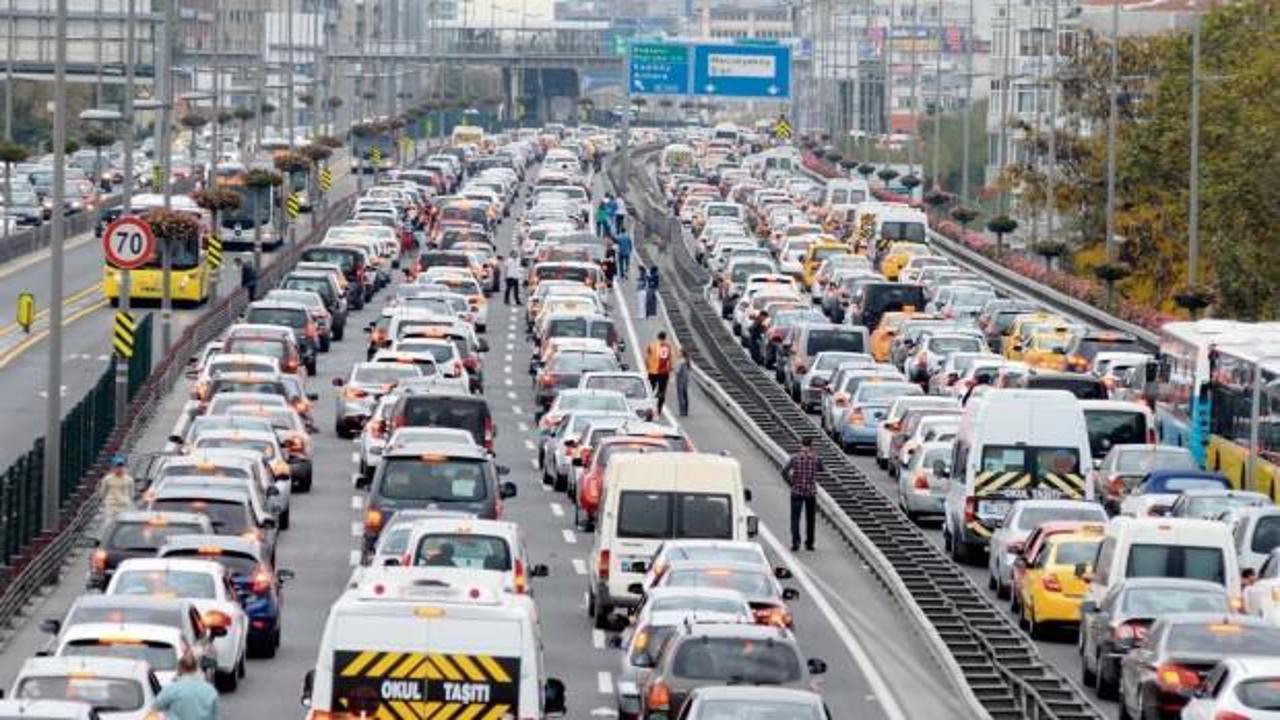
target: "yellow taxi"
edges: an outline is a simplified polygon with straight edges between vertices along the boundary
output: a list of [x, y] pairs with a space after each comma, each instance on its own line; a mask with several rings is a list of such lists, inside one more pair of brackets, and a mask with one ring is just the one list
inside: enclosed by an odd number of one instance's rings
[[811, 289], [818, 271], [822, 267], [824, 260], [837, 255], [852, 255], [852, 249], [847, 245], [838, 241], [834, 236], [825, 234], [820, 236], [816, 242], [811, 245], [805, 253], [801, 261], [802, 267], [802, 281], [806, 289]]
[[885, 363], [891, 360], [891, 346], [899, 331], [903, 322], [911, 318], [924, 316], [925, 313], [913, 311], [891, 311], [883, 314], [879, 324], [870, 335], [870, 353], [877, 362]]
[[1032, 327], [1038, 325], [1067, 325], [1066, 320], [1057, 315], [1043, 312], [1036, 312], [1019, 315], [1010, 326], [1002, 344], [1005, 359], [1022, 361], [1024, 351], [1024, 344], [1030, 337]]
[[1071, 328], [1064, 326], [1050, 326], [1043, 328], [1036, 326], [1028, 341], [1022, 344], [1022, 360], [1030, 366], [1049, 370], [1064, 371], [1068, 370], [1067, 351], [1075, 336]]
[[1019, 558], [1016, 562], [1025, 563], [1024, 574], [1018, 589], [1021, 612], [1020, 621], [1034, 638], [1040, 636], [1048, 623], [1067, 624], [1078, 624], [1081, 617], [1081, 604], [1088, 589], [1088, 582], [1075, 572], [1078, 566], [1091, 566], [1104, 533], [1102, 525], [1090, 525], [1073, 532], [1052, 535], [1040, 547], [1033, 558]]
[[902, 268], [911, 257], [931, 254], [928, 246], [922, 243], [906, 242], [898, 241], [890, 245], [881, 263], [881, 272], [889, 281], [896, 281]]

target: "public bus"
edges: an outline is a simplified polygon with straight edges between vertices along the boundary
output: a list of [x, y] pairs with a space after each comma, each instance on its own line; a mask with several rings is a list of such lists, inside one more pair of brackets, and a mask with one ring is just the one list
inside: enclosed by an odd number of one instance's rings
[[276, 222], [277, 202], [277, 189], [273, 187], [255, 188], [245, 185], [249, 168], [241, 163], [224, 163], [219, 165], [216, 182], [218, 187], [236, 192], [242, 198], [239, 208], [219, 213], [220, 234], [226, 249], [247, 250], [253, 247], [255, 226], [261, 226], [261, 241], [264, 249], [273, 249], [279, 246], [283, 240], [283, 235], [277, 232]]
[[1280, 500], [1280, 488], [1276, 485], [1280, 474], [1280, 330], [1273, 330], [1264, 337], [1260, 335], [1235, 344], [1214, 345], [1209, 354], [1210, 381], [1208, 385], [1209, 431], [1204, 468], [1222, 473], [1235, 487], [1264, 493], [1274, 500]]
[[[123, 272], [130, 272], [130, 301], [161, 301], [163, 294], [163, 272], [165, 252], [170, 254], [170, 277], [169, 290], [172, 303], [195, 306], [204, 303], [210, 296], [212, 271], [208, 264], [205, 249], [211, 221], [210, 214], [185, 195], [172, 195], [169, 209], [191, 215], [199, 221], [201, 228], [198, 237], [178, 243], [167, 243], [157, 238], [156, 251], [142, 267], [125, 271], [104, 262], [103, 290], [106, 297], [114, 305], [118, 304]], [[140, 215], [164, 207], [163, 195], [147, 193], [133, 196], [129, 214]]]
[[451, 136], [451, 143], [453, 147], [458, 148], [468, 145], [474, 146], [478, 149], [483, 142], [485, 135], [484, 128], [472, 125], [460, 125], [453, 128]]

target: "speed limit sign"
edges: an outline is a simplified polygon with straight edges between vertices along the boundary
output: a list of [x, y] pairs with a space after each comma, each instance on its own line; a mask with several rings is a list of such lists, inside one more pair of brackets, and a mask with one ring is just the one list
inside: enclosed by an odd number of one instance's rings
[[142, 266], [151, 258], [155, 250], [155, 237], [148, 222], [142, 218], [134, 216], [124, 216], [109, 224], [103, 233], [103, 244], [106, 260], [112, 266], [123, 269], [134, 269]]

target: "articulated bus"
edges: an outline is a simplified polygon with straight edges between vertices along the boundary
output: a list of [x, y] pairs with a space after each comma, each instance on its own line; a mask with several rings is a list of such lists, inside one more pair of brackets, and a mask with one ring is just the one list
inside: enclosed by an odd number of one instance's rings
[[220, 233], [226, 249], [245, 250], [253, 248], [255, 226], [261, 226], [261, 240], [263, 248], [269, 250], [277, 248], [284, 238], [276, 229], [277, 188], [255, 188], [245, 185], [248, 169], [243, 163], [223, 163], [218, 166], [217, 186], [221, 188], [230, 190], [240, 195], [242, 204], [236, 209], [219, 213]]
[[[158, 240], [155, 255], [141, 268], [125, 271], [104, 263], [103, 291], [113, 305], [118, 304], [122, 272], [130, 272], [130, 300], [161, 301], [164, 286], [163, 279], [164, 253], [170, 252], [170, 296], [174, 304], [199, 305], [208, 299], [211, 287], [211, 273], [205, 253], [205, 246], [210, 226], [211, 216], [186, 195], [173, 195], [169, 204], [172, 210], [190, 214], [200, 220], [201, 230], [199, 237], [180, 243], [166, 243]], [[140, 215], [164, 207], [164, 197], [158, 194], [142, 194], [133, 196], [129, 213]]]
[[[1186, 447], [1204, 468], [1221, 472], [1237, 486], [1265, 492], [1276, 499], [1275, 479], [1280, 458], [1280, 380], [1280, 323], [1248, 323], [1226, 320], [1167, 323], [1161, 330], [1156, 398], [1157, 428], [1162, 443]], [[1254, 476], [1249, 478], [1249, 458], [1252, 452], [1252, 418], [1260, 418]], [[1255, 382], [1259, 391], [1256, 409], [1254, 401]]]

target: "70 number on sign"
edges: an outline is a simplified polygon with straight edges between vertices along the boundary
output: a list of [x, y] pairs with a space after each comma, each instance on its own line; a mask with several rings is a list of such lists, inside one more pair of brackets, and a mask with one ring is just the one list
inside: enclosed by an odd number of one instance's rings
[[109, 264], [122, 269], [132, 269], [142, 266], [153, 256], [155, 248], [155, 238], [149, 223], [141, 218], [129, 216], [120, 218], [109, 225], [103, 234], [104, 253]]

